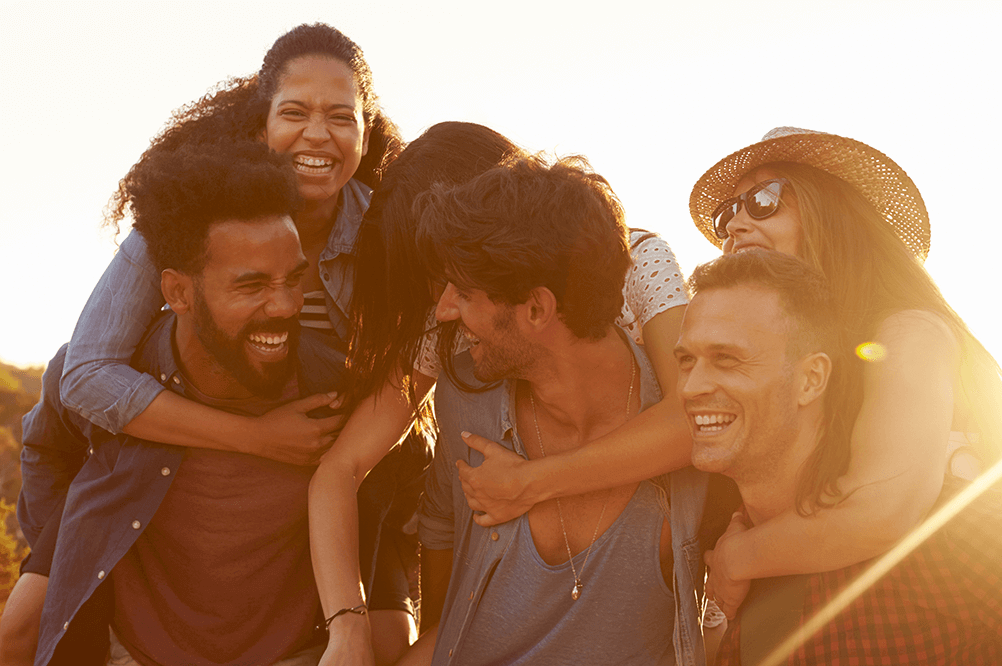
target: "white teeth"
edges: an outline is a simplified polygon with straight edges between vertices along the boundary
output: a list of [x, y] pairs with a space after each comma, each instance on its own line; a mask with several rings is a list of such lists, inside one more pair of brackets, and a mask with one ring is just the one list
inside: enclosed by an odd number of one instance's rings
[[472, 346], [480, 343], [480, 339], [472, 334], [468, 329], [462, 327], [461, 331], [463, 335]]
[[333, 165], [333, 159], [327, 158], [301, 155], [296, 158], [296, 164], [311, 167], [329, 167]]
[[280, 334], [253, 334], [249, 336], [251, 341], [260, 344], [272, 345], [272, 346], [284, 344], [288, 338], [288, 332]]
[[[702, 431], [715, 431], [722, 430], [724, 426], [729, 425], [736, 417], [731, 414], [713, 414], [709, 415], [694, 415], [694, 421], [699, 426], [705, 426]], [[720, 426], [718, 427], [709, 427], [711, 426]]]

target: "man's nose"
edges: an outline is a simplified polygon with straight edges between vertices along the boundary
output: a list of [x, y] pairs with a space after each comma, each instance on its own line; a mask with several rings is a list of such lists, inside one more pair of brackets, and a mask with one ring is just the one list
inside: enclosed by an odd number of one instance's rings
[[697, 360], [690, 368], [680, 371], [678, 383], [678, 394], [681, 400], [690, 400], [699, 396], [712, 393], [715, 387], [704, 362]]
[[287, 319], [298, 315], [302, 307], [303, 301], [302, 290], [297, 287], [291, 287], [287, 285], [283, 285], [273, 289], [265, 306], [265, 314], [273, 318]]
[[456, 287], [449, 281], [446, 285], [437, 303], [435, 313], [436, 319], [441, 322], [452, 321], [458, 319], [460, 315], [458, 307], [456, 303]]

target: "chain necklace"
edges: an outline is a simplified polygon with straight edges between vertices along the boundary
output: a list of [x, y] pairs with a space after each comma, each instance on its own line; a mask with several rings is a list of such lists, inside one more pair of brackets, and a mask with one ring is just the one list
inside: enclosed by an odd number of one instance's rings
[[[574, 580], [574, 586], [571, 592], [571, 598], [576, 601], [581, 595], [583, 584], [573, 562], [573, 556], [570, 548], [559, 496], [556, 500], [561, 528]], [[597, 534], [612, 494], [609, 489], [590, 543], [586, 552], [581, 569], [582, 575], [593, 546], [597, 538]], [[535, 429], [542, 456], [546, 457], [538, 424], [537, 415], [533, 392], [530, 385], [529, 395]], [[636, 364], [631, 354], [631, 376], [626, 407], [626, 419], [629, 421], [636, 370]]]

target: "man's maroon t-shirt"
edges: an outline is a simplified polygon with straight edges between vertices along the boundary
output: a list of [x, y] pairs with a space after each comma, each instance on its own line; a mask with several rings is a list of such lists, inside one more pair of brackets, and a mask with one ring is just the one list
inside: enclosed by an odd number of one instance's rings
[[[270, 664], [310, 644], [319, 606], [310, 557], [307, 512], [308, 484], [315, 468], [285, 464], [244, 454], [189, 448], [180, 469], [159, 471], [176, 477], [152, 521], [113, 572], [115, 604], [113, 627], [124, 647], [144, 666], [164, 664]], [[220, 401], [197, 395], [198, 401], [231, 411], [260, 415], [283, 400]], [[299, 396], [293, 381], [285, 392], [285, 400]]]

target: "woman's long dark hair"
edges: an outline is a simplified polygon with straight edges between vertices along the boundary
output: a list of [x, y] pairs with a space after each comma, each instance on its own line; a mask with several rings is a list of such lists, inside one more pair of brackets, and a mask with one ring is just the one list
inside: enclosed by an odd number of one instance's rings
[[461, 122], [443, 122], [433, 126], [412, 142], [386, 170], [363, 221], [356, 244], [356, 271], [351, 309], [354, 329], [350, 344], [349, 367], [354, 393], [358, 400], [371, 394], [388, 381], [403, 381], [415, 405], [413, 384], [409, 382], [423, 337], [428, 329], [429, 316], [435, 304], [432, 294], [433, 279], [416, 248], [417, 219], [412, 208], [416, 197], [435, 183], [460, 184], [523, 151], [499, 133], [480, 125]]
[[402, 150], [403, 144], [396, 126], [381, 110], [373, 88], [371, 72], [360, 48], [340, 31], [324, 23], [299, 26], [278, 38], [266, 55], [260, 71], [252, 76], [228, 79], [211, 89], [204, 97], [177, 110], [141, 157], [119, 184], [105, 211], [106, 223], [118, 231], [119, 223], [127, 213], [129, 194], [137, 170], [151, 155], [174, 150], [183, 145], [206, 143], [222, 140], [257, 140], [264, 128], [271, 101], [290, 62], [297, 58], [313, 55], [329, 57], [344, 63], [352, 70], [366, 125], [370, 129], [369, 148], [353, 177], [372, 188], [379, 184], [383, 170]]

